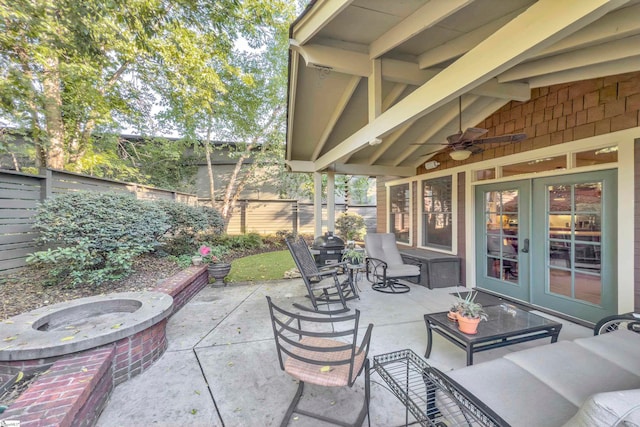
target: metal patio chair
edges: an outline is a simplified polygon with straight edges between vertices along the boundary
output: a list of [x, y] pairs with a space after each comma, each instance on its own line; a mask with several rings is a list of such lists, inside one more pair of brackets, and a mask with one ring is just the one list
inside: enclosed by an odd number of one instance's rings
[[[267, 296], [279, 363], [282, 370], [299, 381], [298, 387], [281, 423], [281, 427], [287, 426], [291, 417], [295, 413], [338, 425], [347, 426], [361, 426], [369, 411], [370, 383], [370, 369], [368, 355], [370, 341], [373, 324], [369, 324], [362, 340], [358, 346], [358, 332], [360, 311], [339, 317], [322, 315], [318, 316], [296, 314], [285, 310], [273, 304], [271, 298]], [[351, 424], [320, 414], [298, 408], [304, 389], [305, 383], [328, 387], [352, 387], [362, 371], [365, 375], [365, 391], [364, 402], [355, 421]]]
[[[333, 264], [329, 267], [318, 268], [308, 245], [302, 237], [295, 238], [291, 237], [284, 240], [302, 277], [308, 292], [308, 296], [313, 307], [313, 311], [324, 314], [334, 314], [343, 313], [349, 311], [346, 301], [358, 297], [353, 282], [347, 278], [341, 282], [338, 276], [338, 267], [344, 263], [337, 264]], [[318, 303], [326, 303], [328, 308], [331, 304], [342, 304], [342, 309], [337, 309], [319, 310]], [[310, 310], [310, 308], [294, 303], [297, 308], [304, 310]]]
[[367, 280], [373, 283], [371, 288], [377, 291], [385, 293], [405, 293], [410, 291], [409, 285], [399, 283], [399, 279], [416, 279], [419, 281], [421, 270], [420, 265], [408, 264], [404, 262], [397, 248], [394, 233], [367, 233], [365, 236], [365, 248], [367, 255], [365, 260]]

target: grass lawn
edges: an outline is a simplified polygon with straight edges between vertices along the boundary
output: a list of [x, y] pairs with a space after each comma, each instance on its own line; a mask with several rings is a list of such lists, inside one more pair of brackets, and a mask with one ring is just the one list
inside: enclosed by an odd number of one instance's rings
[[232, 261], [232, 267], [230, 272], [225, 281], [229, 283], [235, 283], [252, 281], [278, 280], [283, 278], [284, 272], [295, 267], [294, 261], [287, 249], [282, 251], [270, 252], [249, 256]]

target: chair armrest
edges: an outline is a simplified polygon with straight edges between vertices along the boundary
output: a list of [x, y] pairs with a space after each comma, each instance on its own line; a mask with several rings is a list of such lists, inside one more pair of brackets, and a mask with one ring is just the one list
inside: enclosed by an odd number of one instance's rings
[[377, 266], [378, 265], [382, 265], [382, 267], [386, 269], [388, 265], [387, 264], [386, 262], [380, 259], [371, 257], [366, 257], [365, 259], [365, 263], [373, 262], [375, 269]]
[[368, 326], [364, 336], [359, 346], [359, 349], [356, 355], [360, 355], [363, 351], [365, 354], [365, 358], [368, 353], [371, 336], [372, 332], [373, 324], [370, 323]]

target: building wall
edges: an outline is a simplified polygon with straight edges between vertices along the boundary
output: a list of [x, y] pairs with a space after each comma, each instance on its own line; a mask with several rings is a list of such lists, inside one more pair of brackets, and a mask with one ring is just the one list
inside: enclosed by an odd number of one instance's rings
[[[454, 161], [444, 152], [432, 157], [441, 164], [436, 171], [564, 143], [640, 126], [640, 72], [635, 72], [533, 89], [530, 100], [525, 102], [512, 101], [475, 126], [489, 130], [487, 136], [524, 132], [529, 138], [515, 143], [486, 145], [483, 152], [472, 156], [464, 161]], [[458, 202], [458, 256], [465, 257], [464, 176], [459, 173]], [[638, 142], [635, 149], [635, 229], [640, 232], [640, 147]], [[635, 234], [635, 309], [640, 311], [640, 233]], [[378, 230], [386, 230], [386, 190], [383, 183], [379, 181], [378, 192]], [[416, 170], [417, 175], [427, 173], [423, 165]], [[414, 202], [414, 218], [418, 212]]]

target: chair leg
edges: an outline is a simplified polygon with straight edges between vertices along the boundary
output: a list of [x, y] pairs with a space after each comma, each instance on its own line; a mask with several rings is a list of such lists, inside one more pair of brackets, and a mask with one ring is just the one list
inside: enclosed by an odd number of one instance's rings
[[377, 282], [372, 285], [372, 289], [384, 293], [395, 294], [406, 293], [410, 291], [410, 287], [407, 285], [399, 283], [396, 279], [385, 279], [387, 281]]
[[[295, 395], [279, 427], [284, 427], [288, 426], [291, 416], [295, 413], [323, 421], [328, 423], [345, 427], [361, 427], [365, 417], [369, 418], [370, 379], [370, 364], [368, 358], [365, 361], [365, 365], [364, 369], [365, 373], [365, 400], [358, 416], [355, 422], [349, 423], [297, 408], [301, 398], [304, 388], [304, 382], [300, 381]], [[369, 427], [371, 424], [369, 419]]]
[[286, 427], [288, 424], [293, 413], [296, 412], [296, 408], [299, 402], [304, 389], [304, 382], [299, 381], [299, 385], [292, 401], [290, 404], [280, 425], [280, 427]]

